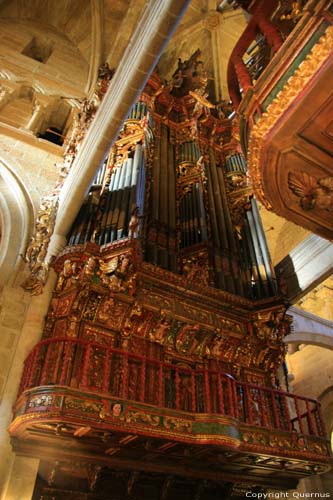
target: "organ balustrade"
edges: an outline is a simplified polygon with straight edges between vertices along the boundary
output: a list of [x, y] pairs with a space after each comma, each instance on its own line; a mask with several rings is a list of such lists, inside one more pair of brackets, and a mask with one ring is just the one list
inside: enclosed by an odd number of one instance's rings
[[60, 386], [89, 391], [100, 395], [145, 403], [161, 408], [168, 408], [187, 412], [217, 414], [234, 418], [246, 425], [291, 432], [325, 438], [325, 433], [318, 401], [275, 389], [237, 381], [231, 376], [221, 371], [203, 368], [190, 368], [77, 338], [54, 338], [41, 341], [33, 349], [26, 360], [19, 390], [19, 395], [29, 389], [45, 386]]

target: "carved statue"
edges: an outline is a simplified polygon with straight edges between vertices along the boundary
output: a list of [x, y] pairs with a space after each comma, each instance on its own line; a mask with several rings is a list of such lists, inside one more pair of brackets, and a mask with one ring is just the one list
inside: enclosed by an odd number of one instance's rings
[[301, 0], [297, 0], [297, 1], [292, 2], [291, 7], [289, 1], [285, 12], [281, 14], [280, 19], [281, 21], [286, 20], [291, 20], [295, 22], [301, 17], [303, 13], [303, 9], [302, 2]]
[[147, 158], [149, 158], [151, 154], [151, 144], [153, 144], [154, 138], [154, 134], [151, 128], [150, 129], [149, 120], [150, 114], [149, 112], [141, 119], [140, 124], [141, 128], [142, 127], [144, 134], [144, 149], [146, 157]]
[[67, 287], [71, 284], [75, 282], [77, 278], [77, 264], [68, 259], [66, 259], [63, 265], [63, 269], [60, 274], [57, 285], [56, 289], [61, 290]]
[[124, 275], [128, 272], [131, 263], [130, 261], [129, 254], [122, 254], [119, 259], [119, 263], [117, 268], [118, 272], [119, 272]]
[[215, 106], [208, 101], [208, 92], [206, 92], [202, 89], [195, 89], [195, 91], [189, 91], [189, 93], [196, 101], [195, 105], [192, 112], [192, 117], [197, 120], [203, 115], [208, 116], [210, 113], [210, 109], [214, 108]]
[[[198, 70], [198, 64], [202, 61], [198, 61], [198, 57], [202, 54], [201, 53], [200, 49], [197, 49], [191, 56], [188, 60], [182, 61], [181, 58], [178, 58], [178, 65], [175, 71], [172, 76], [173, 80], [178, 78], [180, 80], [181, 77], [189, 78], [188, 77], [196, 76], [194, 71]], [[182, 86], [182, 82], [178, 81], [178, 86]]]
[[95, 257], [91, 256], [90, 256], [86, 262], [83, 268], [81, 278], [84, 279], [90, 279], [94, 277], [97, 264], [97, 261]]
[[78, 313], [80, 313], [83, 309], [86, 302], [89, 296], [89, 285], [85, 285], [79, 292], [76, 297], [73, 303], [72, 310]]
[[97, 316], [100, 321], [105, 322], [110, 318], [113, 313], [114, 315], [115, 302], [113, 298], [111, 296], [111, 298], [104, 300], [104, 301], [98, 311], [98, 316]]
[[101, 99], [106, 92], [110, 82], [115, 72], [115, 70], [110, 68], [107, 62], [106, 62], [100, 66], [98, 72], [98, 78], [95, 91], [99, 96]]
[[167, 315], [162, 311], [161, 316], [157, 324], [154, 329], [150, 332], [149, 336], [150, 340], [153, 340], [161, 344], [163, 344], [166, 339], [169, 332], [171, 328], [171, 320], [165, 316]]
[[224, 342], [224, 338], [220, 331], [217, 331], [217, 333], [213, 340], [213, 343], [211, 349], [211, 353], [213, 356], [220, 357], [221, 355], [222, 349]]
[[81, 102], [81, 111], [79, 112], [80, 128], [86, 132], [95, 114], [97, 109], [94, 103], [86, 98], [84, 98]]
[[177, 336], [176, 343], [176, 347], [179, 352], [189, 353], [193, 353], [198, 346], [199, 343], [196, 337], [196, 333], [200, 330], [200, 325], [195, 325], [185, 324], [181, 329]]
[[65, 156], [71, 154], [76, 154], [78, 151], [79, 145], [83, 138], [83, 133], [81, 129], [80, 119], [78, 114], [77, 112], [74, 116], [72, 124], [72, 129], [69, 137], [66, 141], [66, 143]]
[[173, 76], [172, 77], [172, 81], [171, 79], [169, 91], [172, 92], [173, 88], [179, 88], [182, 86], [184, 79], [184, 77], [181, 69], [177, 69]]
[[129, 253], [121, 255], [121, 257], [115, 256], [107, 261], [100, 259], [99, 261], [100, 265], [100, 269], [99, 273], [102, 283], [108, 287], [113, 292], [121, 292], [128, 291], [128, 295], [133, 295], [135, 288], [135, 274], [130, 272], [132, 267], [130, 262]]
[[290, 323], [290, 317], [285, 315], [284, 309], [279, 311], [272, 311], [262, 312], [258, 314], [258, 319], [253, 322], [254, 329], [256, 334], [258, 338], [265, 341], [274, 342], [281, 341], [284, 336], [289, 333]]
[[138, 237], [139, 219], [140, 219], [139, 212], [139, 207], [137, 207], [132, 211], [131, 218], [129, 224], [129, 238], [136, 238]]

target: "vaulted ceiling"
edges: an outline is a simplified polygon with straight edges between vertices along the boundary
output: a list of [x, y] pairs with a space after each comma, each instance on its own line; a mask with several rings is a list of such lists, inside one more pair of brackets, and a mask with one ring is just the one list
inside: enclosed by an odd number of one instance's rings
[[[0, 4], [1, 45], [0, 54], [2, 58], [2, 70], [7, 72], [15, 80], [30, 79], [32, 73], [34, 80], [40, 83], [47, 93], [60, 93], [61, 81], [68, 82], [67, 92], [72, 91], [74, 97], [87, 92], [95, 80], [98, 66], [108, 60], [111, 66], [116, 67], [120, 60], [146, 3], [144, 0], [116, 0], [111, 2], [100, 0], [60, 0], [56, 2], [52, 0], [3, 0]], [[52, 44], [52, 53], [45, 63], [34, 64], [22, 56], [22, 52], [34, 37], [41, 44]], [[48, 75], [50, 82], [44, 81]]]

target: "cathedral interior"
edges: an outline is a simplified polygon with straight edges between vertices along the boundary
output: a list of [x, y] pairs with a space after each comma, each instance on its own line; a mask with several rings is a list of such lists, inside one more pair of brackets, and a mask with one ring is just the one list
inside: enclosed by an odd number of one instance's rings
[[332, 449], [333, 415], [333, 164], [333, 3], [329, 0], [46, 0], [0, 0], [0, 457], [0, 500], [199, 500], [261, 498], [333, 497]]

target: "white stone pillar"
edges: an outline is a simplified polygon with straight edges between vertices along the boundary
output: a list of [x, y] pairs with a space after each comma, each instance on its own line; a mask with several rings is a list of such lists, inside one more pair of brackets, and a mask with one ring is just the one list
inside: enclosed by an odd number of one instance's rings
[[[5, 288], [2, 295], [5, 294], [3, 308], [5, 316], [0, 318], [0, 325], [3, 334], [7, 323], [10, 324], [10, 331], [15, 338], [13, 345], [7, 356], [9, 361], [5, 371], [5, 380], [0, 407], [0, 500], [23, 500], [28, 499], [29, 491], [31, 492], [35, 481], [38, 466], [36, 462], [28, 458], [16, 457], [12, 450], [9, 435], [7, 430], [12, 418], [12, 408], [15, 402], [25, 359], [33, 347], [39, 340], [43, 331], [44, 321], [56, 280], [56, 274], [52, 269], [42, 295], [31, 297], [20, 288]], [[17, 478], [22, 473], [22, 495], [15, 489], [18, 485]], [[13, 331], [13, 327], [16, 323], [17, 330]], [[21, 308], [25, 304], [25, 311]], [[22, 310], [22, 315], [18, 313]]]
[[50, 262], [52, 256], [54, 255], [58, 255], [63, 249], [66, 245], [67, 241], [67, 239], [65, 236], [57, 234], [53, 234], [50, 241], [46, 258], [46, 262]]
[[8, 484], [7, 490], [2, 500], [31, 500], [39, 465], [39, 459], [17, 456], [15, 456], [12, 465], [10, 477]]
[[118, 67], [93, 121], [83, 141], [60, 195], [60, 203], [54, 233], [66, 237], [83, 202], [85, 194], [99, 166], [103, 160], [112, 143], [117, 137], [119, 130], [131, 107], [141, 92], [161, 53], [180, 20], [190, 0], [150, 0], [147, 4], [136, 29]]

